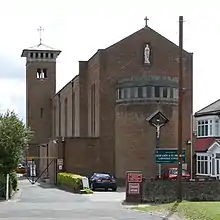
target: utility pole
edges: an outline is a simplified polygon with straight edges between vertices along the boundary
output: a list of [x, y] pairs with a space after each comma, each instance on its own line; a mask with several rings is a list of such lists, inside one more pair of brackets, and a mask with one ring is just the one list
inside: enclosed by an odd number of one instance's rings
[[179, 85], [178, 89], [179, 93], [178, 108], [178, 167], [177, 186], [177, 201], [180, 202], [182, 201], [182, 114], [183, 94], [183, 16], [179, 16]]

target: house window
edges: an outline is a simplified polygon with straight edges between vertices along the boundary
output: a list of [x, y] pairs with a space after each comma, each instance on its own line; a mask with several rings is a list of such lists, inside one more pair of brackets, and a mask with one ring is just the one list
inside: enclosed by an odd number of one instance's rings
[[205, 156], [197, 155], [197, 174], [200, 175], [205, 175], [209, 174], [208, 170], [209, 162], [208, 164], [209, 159], [208, 161], [208, 156]]
[[215, 120], [215, 136], [219, 136], [219, 120]]
[[197, 127], [198, 135], [196, 136], [200, 137], [214, 136], [212, 135], [214, 135], [213, 128], [213, 120], [199, 120], [197, 123]]
[[213, 121], [211, 119], [209, 122], [209, 135], [212, 136], [213, 134]]

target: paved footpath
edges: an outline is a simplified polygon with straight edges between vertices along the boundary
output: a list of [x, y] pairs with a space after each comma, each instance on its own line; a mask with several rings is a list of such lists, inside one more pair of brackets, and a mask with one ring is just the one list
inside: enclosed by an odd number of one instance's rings
[[21, 180], [19, 186], [20, 190], [11, 201], [0, 203], [0, 220], [4, 219], [11, 220], [59, 220], [57, 219], [68, 220], [72, 219], [81, 220], [161, 220], [162, 218], [152, 216], [146, 213], [143, 213], [131, 210], [127, 207], [123, 207], [121, 203], [124, 198], [124, 192], [96, 192], [91, 195], [81, 195], [69, 193], [52, 187], [43, 187], [39, 185], [32, 185], [26, 180]]

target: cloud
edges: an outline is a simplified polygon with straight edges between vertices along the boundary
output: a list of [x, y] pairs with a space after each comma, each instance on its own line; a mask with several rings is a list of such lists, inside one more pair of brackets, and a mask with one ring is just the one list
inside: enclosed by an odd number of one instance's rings
[[19, 118], [23, 119], [25, 122], [25, 82], [20, 80], [14, 79], [1, 79], [0, 94], [1, 94], [0, 103], [0, 113], [3, 113], [7, 111], [7, 110], [14, 111], [17, 115], [18, 113]]
[[[1, 60], [0, 69], [0, 79], [10, 79], [19, 80], [23, 81], [25, 78], [25, 74], [24, 67], [21, 66], [18, 61], [13, 59], [13, 57], [11, 58], [4, 54], [4, 55], [0, 53], [0, 62]], [[1, 83], [2, 85], [2, 80]]]

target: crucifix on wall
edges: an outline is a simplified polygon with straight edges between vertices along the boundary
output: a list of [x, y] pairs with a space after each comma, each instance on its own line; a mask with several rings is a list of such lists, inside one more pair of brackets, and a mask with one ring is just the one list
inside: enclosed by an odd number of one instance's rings
[[[156, 128], [156, 139], [159, 140], [160, 136], [161, 131], [160, 133], [161, 127], [163, 127], [168, 121], [168, 120], [159, 110], [157, 111], [150, 116], [147, 120], [150, 124]], [[157, 141], [156, 148], [158, 147], [158, 143]]]
[[[168, 119], [164, 116], [166, 115], [162, 114], [158, 109], [157, 111], [153, 113], [150, 117], [146, 119], [150, 124], [156, 128], [156, 133], [155, 144], [155, 148], [158, 149], [159, 147], [160, 137], [160, 133], [161, 127], [165, 125], [168, 121]], [[158, 164], [158, 170], [159, 178], [161, 178], [161, 164]]]

